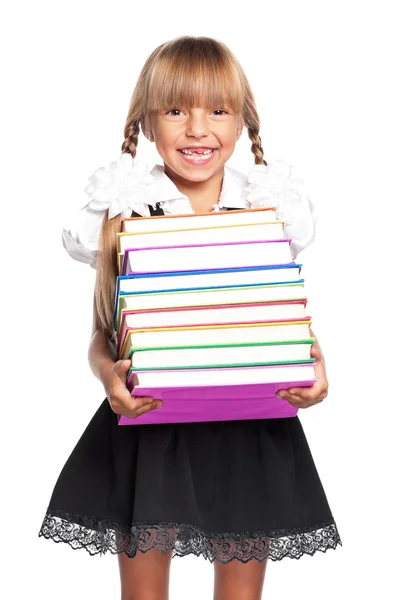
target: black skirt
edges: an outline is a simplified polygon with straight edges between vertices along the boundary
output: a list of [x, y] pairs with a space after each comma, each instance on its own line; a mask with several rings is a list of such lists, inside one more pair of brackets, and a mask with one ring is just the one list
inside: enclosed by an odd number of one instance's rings
[[172, 557], [192, 554], [225, 563], [235, 559], [240, 561], [295, 558], [336, 547], [342, 543], [298, 417], [215, 422], [118, 426], [117, 418], [106, 398], [99, 407], [64, 466], [55, 485], [39, 534], [49, 539], [87, 550], [91, 555], [124, 552], [132, 558], [138, 550], [144, 552], [154, 548], [162, 552], [172, 551]]

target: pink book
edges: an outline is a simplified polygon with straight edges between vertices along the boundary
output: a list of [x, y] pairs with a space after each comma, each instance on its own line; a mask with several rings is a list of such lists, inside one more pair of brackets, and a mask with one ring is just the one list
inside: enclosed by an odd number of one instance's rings
[[[312, 386], [316, 380], [313, 367], [314, 359], [309, 362], [300, 364], [251, 367], [189, 369], [170, 371], [131, 371], [126, 384], [135, 396], [149, 396], [163, 401], [162, 408], [148, 412], [134, 419], [121, 416], [118, 425], [135, 425], [169, 423], [262, 419], [295, 417], [299, 409], [275, 395], [277, 391], [294, 387]], [[223, 379], [228, 381], [250, 380], [254, 383], [231, 383], [216, 385], [166, 385], [170, 380], [174, 381], [173, 373], [182, 373], [180, 381], [192, 378], [202, 381], [209, 379], [211, 381]], [[149, 380], [149, 374], [155, 385], [143, 385], [142, 380]]]

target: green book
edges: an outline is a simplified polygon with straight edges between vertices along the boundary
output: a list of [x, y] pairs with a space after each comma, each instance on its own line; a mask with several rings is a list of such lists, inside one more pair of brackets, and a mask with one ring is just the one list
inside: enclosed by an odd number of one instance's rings
[[132, 347], [129, 356], [133, 363], [130, 370], [182, 369], [256, 366], [308, 363], [316, 362], [310, 355], [310, 349], [316, 338], [268, 342], [227, 344], [184, 346]]

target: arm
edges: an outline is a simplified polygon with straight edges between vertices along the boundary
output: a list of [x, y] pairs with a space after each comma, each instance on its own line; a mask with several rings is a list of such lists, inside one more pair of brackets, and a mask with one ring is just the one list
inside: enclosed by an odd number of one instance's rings
[[316, 338], [311, 348], [311, 357], [317, 359], [314, 365], [315, 375], [318, 379], [313, 386], [297, 388], [292, 388], [278, 392], [277, 395], [284, 399], [289, 401], [292, 405], [301, 408], [307, 408], [321, 402], [328, 394], [328, 382], [326, 372], [324, 357], [319, 343], [311, 328], [310, 331], [312, 337]]
[[162, 401], [153, 401], [153, 398], [141, 396], [137, 397], [132, 395], [128, 389], [126, 383], [127, 374], [131, 364], [131, 360], [117, 360], [117, 355], [116, 348], [107, 335], [103, 332], [101, 323], [96, 310], [96, 299], [94, 296], [93, 319], [92, 333], [88, 353], [88, 358], [91, 369], [94, 374], [102, 383], [104, 387], [107, 399], [114, 413], [118, 415], [118, 421], [120, 414], [130, 418], [135, 418], [151, 410], [161, 407]]
[[102, 330], [99, 320], [96, 307], [96, 301], [94, 297], [93, 308], [93, 319], [91, 339], [88, 351], [88, 358], [91, 369], [94, 375], [104, 384], [109, 372], [112, 370], [117, 360], [116, 348], [107, 335]]

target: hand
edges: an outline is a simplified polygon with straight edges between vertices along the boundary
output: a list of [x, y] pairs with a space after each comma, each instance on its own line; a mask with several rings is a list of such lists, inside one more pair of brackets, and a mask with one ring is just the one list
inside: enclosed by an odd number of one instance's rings
[[316, 359], [314, 366], [315, 375], [317, 380], [312, 387], [291, 388], [288, 390], [279, 391], [276, 395], [290, 402], [289, 403], [298, 408], [307, 408], [321, 402], [328, 394], [328, 382], [327, 378], [324, 358], [320, 347], [317, 340], [311, 345], [311, 357]]
[[115, 414], [124, 416], [130, 418], [136, 418], [150, 411], [158, 408], [162, 406], [162, 401], [154, 401], [153, 397], [135, 396], [131, 395], [126, 385], [127, 373], [131, 365], [131, 360], [118, 360], [109, 370], [105, 375], [103, 379], [103, 383], [106, 393], [107, 398], [112, 409]]

